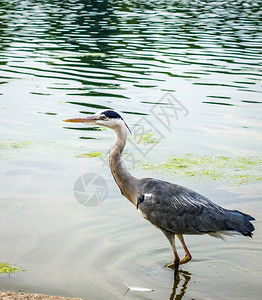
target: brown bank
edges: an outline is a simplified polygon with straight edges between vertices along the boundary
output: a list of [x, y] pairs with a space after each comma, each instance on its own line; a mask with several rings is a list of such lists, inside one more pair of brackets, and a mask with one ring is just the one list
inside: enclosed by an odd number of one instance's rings
[[56, 296], [45, 295], [41, 294], [21, 293], [12, 292], [6, 291], [8, 292], [0, 292], [0, 299], [3, 300], [85, 300], [82, 298], [72, 298]]

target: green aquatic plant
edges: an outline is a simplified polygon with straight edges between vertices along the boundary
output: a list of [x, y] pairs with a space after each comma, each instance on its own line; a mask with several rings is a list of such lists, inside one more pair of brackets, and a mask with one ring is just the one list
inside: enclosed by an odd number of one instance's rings
[[7, 159], [9, 158], [11, 154], [17, 153], [18, 150], [21, 150], [25, 148], [31, 144], [31, 142], [29, 141], [0, 141], [0, 159]]
[[152, 133], [149, 133], [141, 135], [141, 141], [144, 143], [148, 143], [152, 144], [155, 143], [159, 143], [159, 142], [154, 136]]
[[[135, 135], [135, 139], [137, 144], [141, 143], [146, 144], [152, 144], [159, 143], [159, 142], [154, 136], [152, 133], [148, 133], [144, 134], [137, 134]], [[129, 140], [133, 139], [133, 137], [128, 137]]]
[[77, 158], [88, 158], [97, 157], [101, 156], [101, 153], [99, 152], [92, 152], [88, 153], [84, 153], [79, 155], [76, 155]]
[[262, 174], [261, 176], [259, 175], [255, 175], [248, 174], [244, 175], [236, 175], [236, 178], [239, 179], [239, 183], [244, 184], [255, 181], [262, 181]]
[[5, 150], [16, 149], [20, 149], [24, 148], [30, 144], [30, 142], [28, 141], [12, 142], [7, 141], [9, 142], [4, 141], [6, 142], [0, 142], [0, 150]]
[[242, 184], [260, 181], [262, 181], [262, 159], [255, 157], [230, 157], [215, 155], [217, 156], [200, 156], [189, 153], [184, 155], [172, 157], [166, 162], [162, 162], [154, 165], [147, 164], [143, 164], [142, 168], [169, 172], [174, 170], [178, 176], [209, 180], [218, 181], [230, 181], [238, 184]]
[[9, 274], [19, 272], [21, 271], [25, 271], [22, 268], [13, 266], [7, 263], [0, 263], [0, 274], [7, 274], [11, 275]]
[[[21, 154], [24, 152], [33, 152], [37, 151], [54, 152], [63, 155], [67, 154], [64, 150], [64, 146], [63, 144], [40, 141], [35, 140], [27, 141], [10, 141], [6, 140], [4, 141], [0, 141], [0, 160], [5, 160]], [[88, 153], [85, 153], [77, 155], [73, 154], [74, 156], [79, 158], [92, 157], [97, 157], [103, 155], [99, 152], [92, 152]], [[75, 149], [71, 149], [73, 153], [74, 151], [75, 153]], [[91, 137], [83, 137], [88, 139]]]

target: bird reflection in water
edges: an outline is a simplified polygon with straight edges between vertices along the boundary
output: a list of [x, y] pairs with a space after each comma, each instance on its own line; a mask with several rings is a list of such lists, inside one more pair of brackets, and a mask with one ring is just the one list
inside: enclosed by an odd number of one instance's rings
[[[174, 279], [173, 285], [172, 292], [169, 299], [172, 300], [179, 300], [183, 298], [186, 293], [187, 286], [191, 278], [191, 273], [187, 272], [189, 271], [179, 270], [179, 272], [175, 274]], [[182, 283], [182, 285], [179, 290], [180, 283]]]

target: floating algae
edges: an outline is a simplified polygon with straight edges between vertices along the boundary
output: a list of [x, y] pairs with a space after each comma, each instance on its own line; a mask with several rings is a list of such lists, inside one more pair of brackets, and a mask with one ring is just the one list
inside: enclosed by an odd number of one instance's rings
[[255, 182], [262, 181], [262, 159], [255, 157], [230, 157], [215, 155], [217, 156], [200, 156], [189, 153], [182, 156], [171, 157], [168, 161], [153, 165], [143, 163], [142, 168], [170, 172], [175, 172], [178, 176], [217, 181], [224, 181], [233, 182], [237, 184], [253, 183]]
[[149, 144], [154, 143], [159, 143], [159, 142], [154, 136], [152, 133], [148, 133], [141, 136], [141, 141], [144, 143], [151, 143]]
[[14, 153], [19, 150], [21, 150], [25, 148], [31, 144], [31, 142], [29, 141], [0, 141], [0, 159], [6, 159], [10, 157], [10, 154]]
[[20, 149], [24, 148], [30, 144], [30, 142], [29, 141], [25, 141], [15, 142], [11, 141], [13, 142], [0, 142], [0, 149], [2, 150], [19, 149]]
[[155, 136], [151, 133], [147, 133], [143, 134], [135, 134], [127, 139], [131, 140], [135, 140], [135, 143], [138, 144], [142, 143], [143, 144], [156, 144], [160, 142], [154, 137]]
[[9, 277], [11, 273], [17, 273], [15, 272], [25, 271], [22, 268], [13, 266], [7, 263], [0, 263], [0, 274], [9, 274]]
[[76, 155], [77, 158], [85, 158], [89, 157], [87, 158], [97, 157], [101, 156], [101, 153], [99, 152], [92, 152], [88, 153], [84, 153], [79, 155]]

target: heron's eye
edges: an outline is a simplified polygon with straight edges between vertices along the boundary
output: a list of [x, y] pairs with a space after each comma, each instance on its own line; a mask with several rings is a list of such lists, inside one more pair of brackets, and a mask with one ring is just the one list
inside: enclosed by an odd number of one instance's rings
[[106, 118], [107, 120], [107, 116], [106, 116], [101, 117], [105, 120]]

